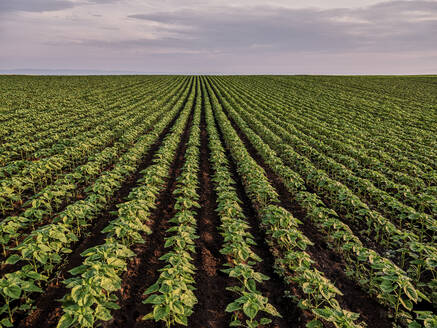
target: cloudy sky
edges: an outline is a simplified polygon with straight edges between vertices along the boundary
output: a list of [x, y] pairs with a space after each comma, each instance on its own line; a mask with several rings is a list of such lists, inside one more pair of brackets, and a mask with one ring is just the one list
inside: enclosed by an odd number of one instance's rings
[[418, 74], [437, 73], [437, 0], [427, 1], [331, 0], [203, 0], [0, 0], [0, 70], [20, 69], [128, 71], [150, 73], [206, 73], [361, 74]]

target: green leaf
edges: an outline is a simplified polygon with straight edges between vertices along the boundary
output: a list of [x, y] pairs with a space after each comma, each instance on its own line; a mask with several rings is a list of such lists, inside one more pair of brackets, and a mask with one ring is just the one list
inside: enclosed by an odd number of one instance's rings
[[427, 318], [426, 320], [425, 318], [424, 324], [425, 328], [436, 328], [437, 326], [437, 320], [434, 318]]
[[233, 302], [229, 304], [228, 305], [225, 310], [227, 312], [233, 312], [241, 309], [240, 303], [239, 305], [237, 302]]
[[142, 318], [142, 320], [149, 320], [154, 318], [153, 313], [154, 312], [151, 312], [149, 313]]
[[333, 310], [325, 307], [325, 308], [322, 309], [318, 308], [312, 310], [314, 314], [315, 314], [321, 317], [326, 320], [331, 317], [332, 313]]
[[81, 266], [78, 266], [68, 271], [73, 275], [76, 275], [81, 274], [85, 272], [88, 266], [84, 265], [79, 265]]
[[112, 319], [112, 316], [109, 310], [101, 305], [98, 305], [95, 310], [95, 316], [99, 319], [104, 321], [108, 321], [108, 320]]
[[269, 303], [268, 302], [265, 306], [265, 307], [264, 311], [272, 315], [273, 316], [282, 317], [279, 312], [278, 312], [274, 306]]
[[271, 319], [267, 318], [261, 318], [260, 320], [260, 324], [262, 325], [266, 325], [271, 323], [272, 321]]
[[79, 314], [78, 319], [79, 323], [81, 326], [82, 327], [89, 327], [89, 328], [93, 327], [94, 317], [92, 313], [86, 313], [84, 314]]
[[6, 259], [5, 263], [9, 264], [13, 264], [12, 265], [17, 263], [17, 262], [21, 260], [21, 257], [19, 255], [15, 254], [14, 254], [10, 256], [9, 256], [7, 260]]
[[185, 326], [189, 325], [188, 324], [188, 320], [186, 316], [182, 316], [180, 317], [176, 316], [175, 318], [175, 322]]
[[58, 323], [57, 328], [67, 328], [71, 326], [74, 322], [75, 321], [74, 318], [71, 317], [70, 314], [64, 314], [60, 319]]
[[408, 299], [403, 299], [401, 296], [400, 301], [401, 303], [407, 310], [411, 311], [413, 307], [413, 303]]
[[167, 316], [169, 314], [170, 310], [168, 306], [164, 306], [160, 305], [154, 308], [153, 314], [155, 321], [157, 321], [161, 320]]
[[77, 302], [82, 298], [82, 292], [83, 286], [79, 285], [78, 285], [72, 288], [71, 295], [74, 301]]
[[150, 294], [158, 291], [160, 286], [158, 282], [154, 284], [149, 287], [143, 294], [144, 295]]
[[313, 320], [306, 324], [306, 327], [309, 328], [323, 328], [323, 326], [322, 322], [316, 319]]
[[158, 305], [163, 303], [165, 299], [164, 300], [164, 295], [157, 295], [155, 294], [150, 296], [145, 300], [142, 302], [145, 304], [153, 304]]
[[250, 302], [246, 302], [243, 306], [243, 311], [250, 319], [254, 319], [257, 314], [259, 307], [255, 304], [249, 301]]
[[119, 290], [118, 285], [113, 279], [104, 277], [101, 279], [100, 286], [107, 291], [111, 292], [112, 291]]
[[120, 307], [117, 303], [111, 302], [105, 302], [104, 305], [106, 308], [112, 309], [116, 310], [121, 308]]
[[28, 283], [23, 284], [22, 289], [23, 291], [28, 292], [43, 292], [43, 290], [32, 282], [28, 282]]
[[412, 322], [408, 325], [408, 328], [420, 328], [423, 326], [421, 325], [416, 321], [414, 321]]
[[404, 291], [408, 298], [415, 302], [417, 302], [418, 296], [416, 291], [409, 281], [404, 287]]
[[11, 298], [15, 299], [19, 299], [21, 294], [21, 289], [19, 286], [15, 285], [11, 285], [4, 288], [3, 289], [4, 294], [10, 297]]
[[230, 324], [229, 326], [232, 327], [240, 327], [242, 325], [240, 320], [236, 319], [238, 320], [233, 320]]
[[1, 320], [0, 323], [2, 326], [7, 327], [13, 327], [13, 325], [11, 321], [10, 322], [9, 318], [5, 318]]
[[4, 304], [4, 305], [0, 307], [0, 315], [4, 313], [7, 313], [8, 309], [8, 308], [7, 304]]
[[391, 293], [395, 288], [391, 282], [387, 280], [384, 280], [380, 285], [381, 290], [386, 293]]
[[35, 271], [26, 271], [25, 274], [28, 277], [34, 280], [47, 280], [47, 277]]

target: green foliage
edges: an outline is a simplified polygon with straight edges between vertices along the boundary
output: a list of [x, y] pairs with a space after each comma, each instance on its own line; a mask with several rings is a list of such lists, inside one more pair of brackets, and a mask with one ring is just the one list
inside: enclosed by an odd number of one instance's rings
[[[255, 238], [250, 231], [261, 229], [273, 258], [275, 272], [294, 289], [283, 293], [312, 316], [306, 327], [365, 327], [358, 314], [345, 310], [339, 301], [342, 292], [325, 275], [311, 256], [312, 242], [301, 226], [310, 224], [345, 266], [347, 276], [387, 309], [394, 325], [412, 328], [437, 326], [435, 314], [430, 311], [418, 311], [418, 304], [437, 304], [437, 199], [435, 104], [435, 77], [328, 77], [324, 76], [198, 77], [18, 77], [0, 77], [0, 122], [0, 238], [3, 275], [0, 279], [0, 327], [13, 327], [18, 313], [22, 318], [34, 309], [34, 301], [59, 274], [78, 241], [88, 237], [98, 218], [110, 215], [110, 220], [101, 232], [106, 236], [100, 244], [83, 251], [81, 264], [69, 271], [70, 275], [64, 282], [68, 290], [62, 300], [63, 314], [57, 327], [94, 327], [112, 319], [112, 312], [119, 308], [117, 296], [121, 290], [121, 278], [134, 254], [134, 245], [145, 242], [150, 234], [150, 217], [167, 182], [176, 156], [183, 156], [183, 167], [176, 177], [176, 188], [173, 193], [175, 214], [168, 222], [159, 277], [145, 292], [145, 302], [153, 309], [143, 319], [160, 321], [169, 327], [179, 324], [187, 326], [196, 304], [195, 262], [199, 200], [199, 166], [202, 114], [206, 122], [209, 159], [220, 224], [217, 228], [224, 241], [219, 251], [227, 260], [221, 272], [227, 274], [232, 286], [227, 289], [234, 297], [225, 310], [231, 314], [230, 327], [265, 327], [281, 315], [262, 291], [268, 277], [255, 270], [262, 260], [254, 251]], [[235, 178], [241, 182], [256, 216], [248, 219], [244, 214]], [[193, 117], [185, 154], [176, 154], [191, 113]], [[133, 176], [138, 179], [126, 200], [115, 196]], [[159, 139], [160, 145], [148, 166], [139, 173], [139, 167]], [[117, 202], [117, 211], [108, 212]]]

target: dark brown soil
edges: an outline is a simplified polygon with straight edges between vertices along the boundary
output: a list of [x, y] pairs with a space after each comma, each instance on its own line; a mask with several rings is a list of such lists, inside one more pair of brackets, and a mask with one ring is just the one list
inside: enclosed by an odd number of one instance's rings
[[153, 310], [150, 304], [142, 304], [142, 301], [148, 296], [143, 296], [143, 292], [159, 278], [159, 269], [165, 264], [158, 259], [167, 252], [164, 246], [164, 239], [166, 236], [166, 231], [170, 226], [168, 222], [175, 214], [174, 204], [175, 200], [172, 193], [176, 187], [176, 179], [179, 175], [184, 162], [184, 157], [193, 116], [193, 107], [180, 142], [176, 152], [177, 156], [170, 170], [165, 189], [160, 195], [157, 203], [157, 207], [151, 214], [150, 227], [153, 231], [152, 235], [143, 237], [146, 242], [135, 246], [133, 250], [137, 256], [129, 262], [127, 271], [122, 278], [122, 288], [119, 294], [119, 304], [121, 308], [113, 313], [113, 319], [104, 323], [104, 327], [161, 327], [161, 324], [156, 323], [152, 320], [142, 321], [142, 317]]
[[265, 171], [268, 178], [279, 194], [281, 205], [288, 210], [297, 218], [306, 223], [300, 226], [305, 235], [314, 243], [314, 246], [309, 247], [308, 251], [312, 259], [316, 261], [315, 267], [322, 272], [341, 290], [344, 295], [337, 298], [344, 309], [360, 313], [361, 318], [371, 327], [392, 327], [391, 322], [387, 316], [387, 310], [373, 299], [353, 281], [347, 277], [344, 270], [345, 266], [344, 260], [329, 248], [324, 241], [323, 237], [311, 223], [305, 219], [305, 213], [286, 188], [279, 177], [268, 167], [247, 138], [227, 113], [226, 113], [232, 125], [245, 145], [250, 154]]
[[[53, 221], [57, 214], [62, 211], [70, 204], [75, 201], [81, 200], [86, 198], [85, 189], [95, 181], [98, 177], [97, 176], [86, 183], [84, 183], [78, 186], [73, 192], [77, 195], [69, 200], [62, 203], [56, 211], [54, 215], [48, 217], [44, 217], [41, 222], [35, 223], [31, 226], [21, 232], [20, 237], [17, 239], [18, 243], [22, 242], [30, 233], [31, 231], [36, 229]], [[2, 263], [10, 255], [10, 251], [7, 249], [5, 257], [1, 251], [0, 253], [0, 277], [7, 273], [15, 271], [21, 267], [18, 265], [6, 265]], [[114, 166], [114, 160], [106, 166], [107, 167], [102, 168], [101, 172], [112, 170]], [[11, 215], [17, 216], [30, 206], [26, 206], [28, 207], [23, 207], [12, 214]], [[128, 151], [127, 147], [120, 152], [120, 156], [121, 156]], [[15, 245], [15, 241], [11, 241], [7, 246], [12, 247]], [[114, 139], [107, 147], [112, 147], [115, 141]], [[148, 131], [143, 131], [144, 134], [149, 132], [153, 127], [146, 130]], [[172, 124], [168, 126], [166, 132], [168, 130], [175, 120], [173, 120]], [[182, 92], [182, 88], [178, 89]], [[156, 145], [151, 146], [155, 147]]]
[[91, 232], [81, 240], [76, 248], [64, 262], [66, 263], [58, 275], [49, 285], [44, 293], [36, 299], [36, 305], [37, 309], [30, 314], [27, 318], [19, 318], [19, 323], [18, 327], [56, 327], [58, 321], [62, 313], [61, 305], [57, 300], [63, 297], [67, 291], [66, 287], [60, 282], [70, 277], [69, 270], [81, 264], [82, 260], [80, 253], [89, 248], [100, 244], [104, 242], [105, 235], [99, 232], [115, 217], [110, 213], [117, 210], [116, 205], [122, 202], [136, 184], [137, 180], [141, 177], [141, 171], [148, 167], [152, 162], [154, 155], [161, 145], [165, 136], [173, 125], [179, 115], [180, 111], [168, 125], [161, 134], [158, 139], [151, 147], [149, 151], [140, 164], [137, 170], [123, 185], [114, 198], [110, 209], [106, 211], [96, 220]]
[[[362, 232], [367, 230], [367, 226], [362, 222], [352, 222], [344, 217], [348, 214], [344, 211], [338, 211], [337, 209], [337, 214], [339, 214], [339, 218], [346, 224], [350, 227], [354, 234], [360, 237], [360, 239], [364, 246], [373, 250], [382, 256], [386, 256], [384, 254], [386, 250], [385, 247], [374, 240], [376, 239]], [[331, 208], [335, 208], [335, 204], [322, 194], [319, 194], [320, 198], [326, 206]], [[361, 200], [365, 202], [372, 210], [378, 210], [366, 196], [362, 194]], [[320, 165], [305, 154], [303, 154], [298, 151], [297, 152], [311, 160], [315, 165], [318, 169]], [[398, 257], [390, 259], [398, 265], [401, 265]], [[306, 185], [306, 190], [312, 193], [316, 192], [308, 185]], [[248, 103], [253, 103], [253, 101], [249, 100]]]
[[[209, 327], [214, 328], [227, 327], [231, 319], [230, 314], [225, 311], [227, 305], [232, 302], [235, 297], [225, 288], [230, 286], [230, 280], [227, 275], [219, 270], [223, 269], [226, 262], [224, 255], [219, 252], [223, 243], [223, 238], [219, 233], [218, 228], [221, 224], [220, 219], [215, 210], [217, 207], [217, 197], [211, 180], [213, 173], [210, 161], [210, 151], [208, 145], [208, 135], [206, 129], [205, 113], [202, 110], [200, 130], [201, 130], [200, 168], [199, 172], [200, 190], [199, 189], [201, 207], [198, 213], [198, 225], [199, 237], [196, 241], [197, 256], [195, 264], [197, 268], [196, 277], [196, 289], [195, 293], [199, 303], [195, 306], [193, 315], [189, 319], [189, 326], [196, 328]], [[204, 94], [202, 98], [204, 102]]]
[[[386, 254], [387, 248], [396, 249], [396, 246], [389, 246], [377, 241], [375, 232], [374, 231], [369, 235], [366, 231], [368, 229], [364, 222], [353, 222], [347, 218], [348, 212], [344, 209], [337, 208], [335, 202], [331, 201], [329, 197], [325, 197], [323, 193], [319, 194], [320, 198], [327, 208], [336, 208], [336, 211], [341, 221], [349, 226], [354, 234], [359, 237], [364, 246], [374, 251], [385, 258]], [[413, 311], [434, 311], [437, 309], [437, 305], [424, 300], [413, 306]], [[368, 195], [364, 194], [358, 197], [371, 209], [378, 212], [379, 211], [378, 207]], [[405, 270], [407, 265], [402, 267], [399, 255], [394, 257], [390, 257], [390, 260]], [[429, 271], [423, 274], [420, 280], [425, 283], [431, 280], [431, 275]], [[307, 192], [316, 193], [312, 187], [306, 184]], [[317, 161], [313, 161], [314, 165], [320, 169], [320, 165]], [[407, 256], [406, 263], [415, 260], [412, 258]], [[335, 180], [337, 179], [335, 174], [331, 174], [328, 170], [329, 175]], [[354, 193], [358, 190], [352, 186], [348, 186]], [[313, 159], [304, 154], [300, 154], [307, 157], [311, 160]], [[254, 102], [249, 100], [249, 104]], [[397, 226], [398, 222], [394, 222]]]
[[[274, 318], [271, 327], [280, 328], [292, 327], [303, 328], [305, 320], [301, 312], [294, 303], [284, 296], [284, 291], [291, 290], [279, 275], [273, 270], [274, 259], [265, 240], [265, 235], [263, 231], [259, 229], [259, 223], [255, 209], [252, 206], [250, 200], [245, 192], [242, 181], [237, 171], [237, 166], [231, 155], [229, 150], [225, 146], [226, 155], [230, 165], [230, 169], [233, 179], [236, 183], [236, 189], [240, 200], [242, 200], [242, 206], [244, 214], [251, 226], [251, 231], [256, 241], [257, 245], [252, 247], [255, 253], [261, 257], [262, 261], [256, 265], [256, 270], [271, 278], [258, 287], [264, 296], [268, 297], [270, 303], [276, 308], [283, 318]], [[215, 117], [215, 123], [217, 127], [222, 144], [225, 145], [223, 135]]]
[[[232, 316], [224, 310], [238, 296], [225, 288], [235, 285], [236, 280], [221, 271], [228, 260], [220, 251], [224, 243], [219, 229], [221, 222], [216, 210], [217, 198], [212, 181], [213, 171], [210, 160], [204, 108], [206, 99], [212, 95], [208, 92], [202, 95], [201, 134], [199, 182], [200, 207], [197, 213], [197, 227], [196, 252], [193, 256], [196, 268], [195, 281], [197, 303], [187, 326], [194, 328], [213, 328], [228, 327]], [[113, 320], [101, 323], [104, 328], [151, 327], [164, 328], [164, 324], [152, 320], [142, 321], [143, 316], [152, 311], [152, 306], [143, 304], [143, 292], [156, 281], [164, 264], [159, 258], [168, 251], [164, 246], [170, 219], [176, 214], [174, 191], [182, 168], [194, 112], [195, 104], [193, 104], [166, 181], [157, 200], [156, 209], [152, 211], [149, 225], [152, 235], [144, 235], [145, 243], [132, 246], [136, 256], [128, 262], [127, 271], [123, 273], [121, 290], [117, 294], [121, 309], [113, 312]], [[344, 295], [336, 297], [343, 309], [359, 313], [361, 318], [369, 327], [392, 328], [392, 322], [388, 317], [388, 310], [382, 306], [353, 280], [346, 275], [344, 259], [327, 245], [325, 237], [307, 217], [305, 210], [287, 189], [279, 176], [266, 164], [248, 139], [223, 107], [224, 111], [252, 158], [265, 170], [266, 176], [279, 195], [279, 204], [304, 223], [299, 228], [315, 244], [306, 250], [315, 262], [314, 267], [322, 272]], [[141, 176], [141, 171], [153, 164], [154, 156], [189, 99], [186, 95], [179, 112], [164, 130], [141, 162], [135, 174], [130, 176], [113, 198], [105, 211], [93, 221], [86, 234], [74, 246], [73, 251], [59, 268], [56, 276], [52, 278], [43, 294], [34, 294], [36, 309], [28, 316], [16, 316], [16, 327], [55, 327], [63, 312], [59, 300], [68, 291], [61, 282], [70, 277], [69, 270], [81, 264], [83, 259], [80, 255], [84, 250], [103, 243], [106, 236], [100, 232], [115, 217], [116, 205], [124, 201]], [[285, 291], [300, 298], [305, 295], [295, 282], [286, 283], [274, 270], [275, 258], [281, 257], [281, 251], [267, 243], [266, 235], [261, 228], [256, 205], [251, 203], [229, 149], [224, 147], [238, 196], [242, 202], [243, 212], [250, 226], [250, 231], [256, 243], [251, 249], [263, 260], [255, 265], [255, 270], [271, 278], [257, 286], [260, 291], [279, 312], [283, 318], [272, 318], [273, 322], [267, 327], [284, 328], [303, 328], [313, 317], [310, 312], [299, 309], [293, 300], [284, 296]], [[0, 275], [17, 269], [20, 265], [10, 266], [2, 265], [0, 269]], [[376, 251], [384, 251], [370, 239], [362, 241]], [[432, 309], [429, 303], [425, 302], [415, 305], [415, 309]], [[221, 142], [225, 146], [223, 134], [214, 116]], [[84, 186], [80, 187], [76, 200], [84, 198]], [[189, 88], [188, 96], [196, 86], [194, 81]], [[219, 101], [223, 101], [219, 93], [213, 90]], [[325, 328], [334, 328], [331, 324], [325, 322]], [[357, 233], [363, 227], [352, 227]], [[20, 214], [22, 209], [14, 209], [14, 213]], [[208, 77], [206, 83], [214, 84]], [[338, 213], [344, 221], [344, 213]], [[321, 199], [329, 206], [327, 199]], [[134, 98], [134, 103], [142, 98]], [[308, 187], [310, 193], [315, 191]]]

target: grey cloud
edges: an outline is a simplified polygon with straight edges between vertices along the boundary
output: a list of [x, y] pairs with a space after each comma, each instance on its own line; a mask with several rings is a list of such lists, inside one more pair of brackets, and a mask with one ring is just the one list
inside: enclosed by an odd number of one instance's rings
[[88, 0], [89, 3], [94, 4], [109, 4], [119, 2], [122, 0]]
[[6, 0], [2, 0], [0, 3], [0, 13], [16, 11], [39, 12], [61, 10], [71, 8], [75, 6], [74, 2], [66, 0]]
[[416, 11], [422, 11], [437, 14], [437, 1], [390, 1], [388, 2], [382, 2], [361, 10], [350, 10], [360, 13], [365, 16], [376, 20], [380, 20], [389, 17], [396, 18], [400, 14], [410, 14]]
[[0, 14], [3, 13], [19, 11], [28, 12], [37, 12], [54, 11], [67, 9], [88, 4], [102, 4], [118, 2], [120, 0], [90, 0], [87, 2], [75, 2], [67, 0], [0, 0]]
[[[328, 10], [306, 9], [293, 9], [266, 7], [250, 8], [217, 8], [206, 11], [190, 10], [130, 15], [129, 18], [162, 23], [162, 31], [174, 31], [177, 38], [156, 40], [136, 40], [127, 42], [128, 46], [149, 46], [172, 47], [176, 46], [188, 49], [210, 49], [214, 51], [234, 51], [251, 49], [255, 51], [279, 51], [283, 50], [336, 52], [347, 51], [390, 51], [414, 49], [437, 49], [435, 37], [437, 33], [437, 2], [425, 1], [392, 1], [358, 9], [334, 9]], [[423, 13], [429, 13], [427, 20], [414, 20], [423, 17]], [[107, 47], [111, 44], [106, 42]]]
[[[175, 34], [175, 38], [156, 40], [136, 40], [137, 45], [150, 46], [158, 44], [163, 47], [177, 45], [187, 49], [208, 50], [224, 52], [245, 51], [252, 48], [254, 51], [283, 50], [309, 51], [322, 49], [329, 50], [340, 50], [354, 46], [354, 39], [345, 37], [343, 30], [333, 24], [326, 25], [325, 19], [320, 17], [318, 10], [294, 10], [279, 8], [256, 8], [240, 10], [233, 8], [223, 8], [204, 12], [200, 12], [193, 10], [143, 15], [131, 15], [132, 18], [162, 23], [161, 31], [169, 31]], [[128, 41], [131, 46], [135, 45], [135, 41]]]
[[[27, 22], [27, 15], [11, 15], [7, 28], [0, 28], [0, 42], [5, 39], [0, 58], [0, 62], [7, 67], [39, 67], [87, 68], [174, 72], [281, 73], [335, 73], [339, 74], [364, 73], [392, 73], [415, 74], [436, 72], [437, 54], [437, 1], [389, 1], [362, 8], [310, 9], [295, 9], [275, 7], [234, 7], [222, 5], [212, 5], [209, 1], [186, 7], [197, 0], [184, 1], [179, 7], [174, 1], [162, 0], [153, 5], [140, 5], [140, 0], [133, 0], [119, 13], [125, 15], [125, 20], [119, 19], [118, 6], [105, 5], [123, 0], [57, 0], [0, 0], [0, 12], [24, 11], [37, 12], [67, 9], [80, 6], [90, 6], [87, 18], [82, 20], [67, 18], [69, 24], [57, 34], [47, 38], [48, 33], [41, 33], [42, 37], [34, 39], [32, 33], [24, 33], [35, 25], [35, 31], [52, 31], [67, 19], [63, 16], [46, 22], [41, 14], [39, 25], [32, 23], [38, 19], [32, 16], [32, 21]], [[71, 11], [74, 17], [81, 17], [86, 10]], [[160, 11], [148, 11], [144, 8], [161, 8]], [[8, 20], [0, 18], [0, 25]], [[21, 22], [26, 23], [20, 31]], [[115, 9], [117, 17], [112, 19]]]

